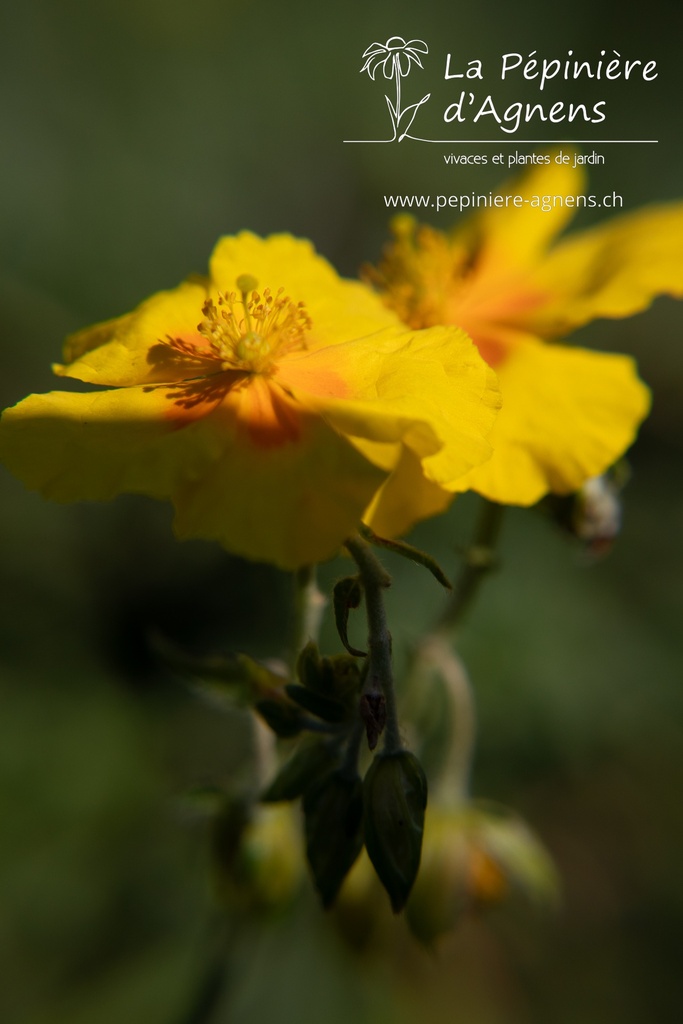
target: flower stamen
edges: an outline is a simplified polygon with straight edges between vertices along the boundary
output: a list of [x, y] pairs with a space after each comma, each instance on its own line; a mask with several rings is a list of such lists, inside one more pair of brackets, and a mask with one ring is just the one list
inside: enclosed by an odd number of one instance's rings
[[239, 293], [218, 292], [216, 300], [207, 297], [202, 310], [204, 317], [197, 329], [206, 340], [213, 357], [219, 359], [223, 370], [237, 369], [253, 373], [272, 372], [276, 360], [280, 357], [306, 348], [304, 334], [312, 325], [303, 302], [294, 303], [281, 287], [274, 295], [268, 287], [261, 294], [257, 289], [257, 281], [252, 275], [244, 274], [238, 277], [236, 283]]

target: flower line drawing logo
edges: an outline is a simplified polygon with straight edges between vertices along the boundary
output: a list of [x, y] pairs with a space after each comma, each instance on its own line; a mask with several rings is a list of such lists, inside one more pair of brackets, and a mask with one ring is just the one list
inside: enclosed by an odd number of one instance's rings
[[428, 54], [428, 46], [423, 40], [415, 39], [406, 42], [402, 37], [392, 36], [384, 43], [373, 42], [363, 53], [365, 60], [360, 74], [366, 71], [374, 82], [378, 69], [382, 69], [384, 78], [390, 81], [395, 78], [396, 95], [393, 103], [389, 96], [385, 95], [392, 124], [393, 136], [389, 139], [376, 141], [399, 142], [406, 138], [419, 108], [429, 99], [431, 94], [427, 93], [422, 99], [401, 109], [401, 79], [407, 77], [413, 65], [423, 68], [419, 54]]

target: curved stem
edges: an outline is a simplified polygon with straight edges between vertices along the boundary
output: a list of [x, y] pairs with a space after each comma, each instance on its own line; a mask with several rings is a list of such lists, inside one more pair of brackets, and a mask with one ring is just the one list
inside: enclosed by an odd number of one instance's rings
[[457, 806], [468, 800], [470, 777], [476, 739], [476, 707], [470, 679], [461, 660], [455, 653], [446, 633], [437, 631], [424, 639], [418, 649], [414, 669], [417, 676], [435, 669], [447, 692], [451, 723], [451, 737], [448, 754], [439, 774], [437, 789], [439, 802], [445, 805]]
[[465, 552], [464, 563], [448, 604], [433, 630], [421, 642], [410, 660], [408, 692], [417, 695], [426, 691], [430, 674], [436, 672], [446, 690], [451, 716], [451, 737], [448, 755], [439, 770], [438, 788], [440, 799], [445, 803], [460, 803], [467, 799], [476, 740], [476, 708], [473, 690], [467, 673], [453, 646], [457, 630], [474, 600], [485, 577], [495, 566], [495, 548], [501, 529], [504, 506], [483, 499], [471, 542]]
[[436, 627], [448, 631], [453, 631], [459, 626], [464, 615], [471, 605], [484, 578], [496, 565], [495, 548], [500, 532], [505, 506], [484, 499], [471, 544], [467, 548], [464, 555], [464, 564], [448, 604]]
[[231, 973], [230, 953], [234, 936], [226, 926], [224, 921], [214, 921], [215, 928], [210, 944], [212, 948], [204, 972], [198, 980], [196, 987], [187, 1004], [175, 1020], [177, 1024], [208, 1024], [214, 1017], [215, 1012], [227, 990], [227, 986]]
[[383, 592], [390, 584], [390, 578], [368, 545], [359, 537], [346, 539], [345, 545], [358, 567], [364, 590], [368, 625], [369, 670], [367, 674], [365, 694], [381, 693], [386, 703], [386, 718], [384, 748], [390, 754], [403, 748], [400, 736], [393, 678], [391, 636], [388, 629], [384, 604]]
[[178, 1024], [206, 1024], [210, 1019], [219, 1002], [224, 990], [226, 982], [226, 969], [223, 963], [218, 961], [209, 967], [204, 978], [200, 982], [188, 1012], [178, 1019]]

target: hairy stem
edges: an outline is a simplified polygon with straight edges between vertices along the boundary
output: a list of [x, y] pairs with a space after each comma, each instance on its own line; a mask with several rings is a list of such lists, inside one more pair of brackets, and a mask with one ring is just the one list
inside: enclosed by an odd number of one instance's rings
[[503, 516], [504, 506], [484, 499], [472, 540], [464, 555], [464, 564], [447, 606], [438, 624], [439, 630], [453, 631], [459, 626], [465, 613], [469, 610], [484, 578], [495, 566], [495, 548], [500, 532]]
[[383, 592], [390, 584], [390, 578], [368, 545], [359, 537], [346, 539], [345, 545], [358, 567], [364, 590], [368, 627], [369, 670], [366, 681], [366, 693], [381, 691], [386, 703], [386, 723], [384, 731], [384, 748], [389, 754], [402, 748], [399, 730], [392, 666], [392, 643], [387, 624]]
[[474, 696], [469, 677], [461, 660], [454, 651], [447, 634], [443, 632], [436, 632], [424, 638], [417, 651], [413, 670], [417, 679], [427, 682], [426, 676], [436, 673], [445, 688], [450, 716], [451, 735], [449, 749], [445, 762], [440, 770], [437, 788], [440, 803], [457, 806], [467, 800], [469, 793], [470, 776], [476, 740], [476, 712]]

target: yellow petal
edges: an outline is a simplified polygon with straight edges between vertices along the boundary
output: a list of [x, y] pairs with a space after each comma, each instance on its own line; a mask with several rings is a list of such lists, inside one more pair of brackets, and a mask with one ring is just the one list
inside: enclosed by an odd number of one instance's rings
[[567, 332], [597, 317], [625, 317], [645, 309], [657, 295], [683, 296], [683, 203], [672, 204], [653, 207], [614, 219], [593, 229], [579, 233], [558, 244], [533, 275], [533, 280], [547, 296], [543, 304], [524, 320], [528, 328], [536, 333], [556, 334]]
[[289, 569], [326, 560], [334, 556], [346, 537], [356, 530], [365, 508], [386, 475], [316, 415], [299, 412], [301, 433], [296, 442], [280, 448], [250, 447], [239, 438], [226, 441], [221, 457], [202, 478], [184, 486], [174, 498], [176, 510], [175, 530], [179, 537], [203, 537], [219, 541], [228, 549], [250, 558], [267, 561]]
[[378, 492], [362, 518], [375, 532], [384, 537], [395, 537], [408, 533], [417, 522], [443, 513], [453, 499], [453, 494], [430, 480], [425, 475], [422, 462], [411, 449], [404, 447], [392, 473]]
[[0, 425], [0, 458], [28, 486], [57, 501], [107, 500], [122, 492], [140, 492], [159, 498], [170, 498], [176, 509], [175, 529], [180, 537], [201, 537], [219, 541], [229, 552], [291, 568], [331, 558], [356, 525], [386, 475], [322, 420], [281, 394], [273, 401], [269, 385], [259, 379], [248, 387], [208, 396], [203, 407], [183, 388], [127, 388], [90, 394], [55, 393], [31, 397], [4, 413]]
[[170, 497], [178, 479], [190, 474], [202, 474], [208, 464], [218, 456], [218, 451], [197, 443], [196, 428], [177, 429], [175, 421], [168, 416], [170, 402], [164, 389], [145, 390], [139, 387], [83, 394], [60, 392], [30, 396], [12, 408], [5, 410], [0, 421], [0, 458], [27, 486], [56, 501], [107, 500], [122, 492], [145, 493], [157, 498]]
[[156, 294], [144, 302], [132, 313], [83, 330], [67, 339], [65, 350], [66, 364], [53, 367], [59, 375], [75, 378], [85, 382], [115, 387], [180, 380], [188, 374], [187, 367], [169, 358], [169, 349], [163, 344], [169, 337], [194, 342], [202, 347], [206, 344], [196, 330], [202, 318], [202, 307], [207, 295], [206, 285], [199, 281], [188, 281], [174, 289]]
[[281, 287], [294, 302], [303, 302], [312, 321], [312, 330], [306, 337], [307, 348], [311, 349], [362, 336], [399, 322], [396, 315], [388, 310], [378, 296], [368, 287], [359, 282], [342, 279], [328, 262], [317, 252], [309, 241], [284, 234], [261, 238], [249, 232], [243, 232], [235, 236], [224, 237], [218, 243], [209, 262], [214, 289], [235, 291], [237, 278], [247, 273], [256, 279], [259, 292], [269, 287], [274, 294]]
[[[491, 449], [487, 439], [497, 413], [499, 398], [496, 377], [465, 333], [455, 328], [438, 327], [418, 332], [392, 330], [290, 361], [277, 376], [305, 403], [318, 411], [331, 425], [345, 434], [368, 458], [387, 468], [397, 460], [392, 449], [383, 447], [399, 441], [421, 459], [426, 478], [450, 490], [455, 480], [490, 456]], [[340, 377], [347, 383], [348, 397], [340, 398], [309, 383], [318, 379], [315, 371], [331, 364], [339, 368]]]
[[207, 344], [196, 328], [204, 317], [202, 307], [208, 295], [215, 299], [218, 292], [237, 292], [237, 278], [246, 274], [255, 277], [259, 290], [283, 288], [295, 303], [303, 302], [312, 320], [312, 330], [306, 333], [306, 346], [311, 349], [362, 336], [398, 323], [398, 319], [367, 286], [340, 278], [330, 264], [316, 253], [310, 242], [284, 234], [261, 238], [246, 231], [237, 236], [220, 239], [210, 260], [212, 279], [191, 279], [170, 290], [153, 295], [130, 314], [90, 327], [68, 338], [65, 348], [65, 364], [53, 367], [58, 374], [105, 386], [124, 386], [175, 381], [206, 372], [207, 367], [188, 368], [187, 363], [173, 359], [165, 341], [178, 338], [201, 351]]
[[[394, 477], [371, 513], [394, 533], [443, 505], [458, 478], [491, 455], [487, 437], [499, 403], [495, 377], [469, 339], [459, 329], [438, 327], [423, 333], [409, 332], [365, 285], [341, 280], [310, 244], [282, 235], [263, 240], [246, 233], [219, 243], [211, 262], [211, 281], [193, 280], [148, 299], [133, 313], [71, 337], [61, 374], [121, 388], [92, 394], [34, 396], [6, 413], [0, 426], [0, 454], [21, 480], [56, 500], [105, 499], [129, 490], [173, 501], [178, 534], [219, 540], [228, 550], [290, 568], [331, 557], [356, 526], [390, 473]], [[203, 308], [207, 296], [243, 289], [284, 289], [295, 304], [303, 302], [314, 323], [293, 345], [279, 343], [288, 326], [277, 321], [280, 312], [253, 313], [261, 299], [243, 302], [244, 324], [214, 310], [211, 318]], [[265, 347], [264, 363], [257, 365], [238, 351], [247, 338]], [[264, 316], [262, 335], [252, 335], [250, 316]], [[247, 274], [257, 285], [237, 282]]]
[[557, 205], [547, 212], [532, 204], [535, 197], [577, 195], [585, 190], [585, 176], [581, 169], [555, 163], [555, 151], [548, 154], [550, 162], [524, 170], [519, 177], [508, 180], [497, 193], [502, 196], [521, 196], [521, 204], [484, 208], [468, 218], [462, 226], [454, 230], [452, 236], [453, 241], [477, 252], [476, 274], [488, 274], [490, 265], [496, 268], [496, 274], [507, 268], [522, 269], [535, 263], [555, 236], [562, 230], [574, 214], [574, 210], [564, 205]]
[[513, 354], [499, 368], [503, 407], [491, 434], [494, 455], [488, 462], [475, 469], [459, 482], [457, 490], [474, 489], [491, 500], [507, 504], [531, 505], [550, 491], [561, 494], [576, 491], [586, 479], [601, 474], [622, 455], [633, 441], [639, 424], [648, 412], [650, 401], [648, 388], [638, 379], [633, 360], [625, 356], [605, 354], [551, 344], [543, 344], [528, 338], [518, 344]]

